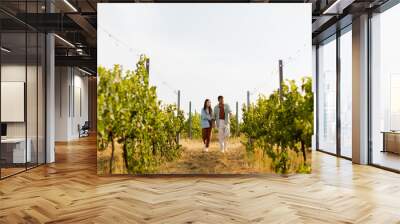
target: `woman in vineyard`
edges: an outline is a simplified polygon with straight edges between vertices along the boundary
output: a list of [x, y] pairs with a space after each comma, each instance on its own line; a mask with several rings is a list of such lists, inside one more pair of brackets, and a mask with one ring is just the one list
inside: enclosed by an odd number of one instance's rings
[[212, 127], [212, 114], [211, 101], [208, 99], [206, 99], [204, 103], [204, 105], [201, 111], [201, 117], [202, 135], [203, 142], [205, 145], [204, 151], [205, 150], [207, 153], [209, 145], [211, 137]]

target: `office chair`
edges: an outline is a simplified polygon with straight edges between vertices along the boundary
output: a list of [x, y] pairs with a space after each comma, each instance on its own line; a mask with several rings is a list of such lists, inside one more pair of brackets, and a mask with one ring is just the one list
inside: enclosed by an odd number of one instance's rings
[[79, 132], [79, 138], [84, 137], [90, 136], [89, 135], [89, 130], [90, 128], [89, 121], [85, 121], [84, 125], [81, 128], [79, 124], [78, 126]]

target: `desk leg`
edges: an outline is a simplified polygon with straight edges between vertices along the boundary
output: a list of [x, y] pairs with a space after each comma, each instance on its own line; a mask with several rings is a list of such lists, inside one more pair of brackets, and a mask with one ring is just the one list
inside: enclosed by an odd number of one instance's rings
[[386, 152], [386, 134], [385, 133], [381, 133], [383, 134], [383, 150], [380, 152]]

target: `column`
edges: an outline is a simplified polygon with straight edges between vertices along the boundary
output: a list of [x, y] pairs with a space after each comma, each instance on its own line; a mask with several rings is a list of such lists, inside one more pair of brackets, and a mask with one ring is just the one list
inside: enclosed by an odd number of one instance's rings
[[368, 15], [364, 14], [359, 17], [353, 19], [352, 30], [352, 65], [353, 63], [352, 72], [352, 96], [353, 94], [352, 103], [352, 159], [353, 163], [362, 164], [368, 164], [368, 68]]
[[[54, 34], [48, 33], [46, 36], [46, 97], [46, 163], [50, 163], [55, 162], [55, 147], [54, 143], [55, 127], [55, 45]], [[46, 12], [50, 12], [54, 11], [54, 6], [50, 1], [46, 1]]]

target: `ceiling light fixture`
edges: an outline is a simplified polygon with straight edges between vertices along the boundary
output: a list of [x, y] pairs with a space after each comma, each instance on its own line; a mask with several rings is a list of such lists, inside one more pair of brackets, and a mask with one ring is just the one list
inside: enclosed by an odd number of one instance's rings
[[76, 51], [78, 55], [83, 55], [84, 54], [83, 49], [79, 48], [77, 48]]
[[12, 51], [4, 47], [1, 47], [1, 51], [3, 51], [7, 53], [10, 53]]
[[60, 36], [56, 34], [53, 35], [65, 43], [73, 48], [75, 48], [75, 45], [74, 45], [70, 42]]
[[79, 70], [84, 73], [90, 76], [93, 75], [91, 73], [78, 67], [78, 71]]
[[64, 0], [64, 3], [68, 5], [74, 12], [78, 12], [78, 11], [68, 0]]
[[322, 14], [326, 15], [329, 14], [342, 14], [344, 9], [346, 8], [354, 2], [356, 0], [337, 0], [327, 8]]
[[335, 9], [340, 1], [341, 0], [336, 0], [336, 1], [325, 10], [324, 10], [323, 14], [326, 14], [331, 13], [332, 10]]

